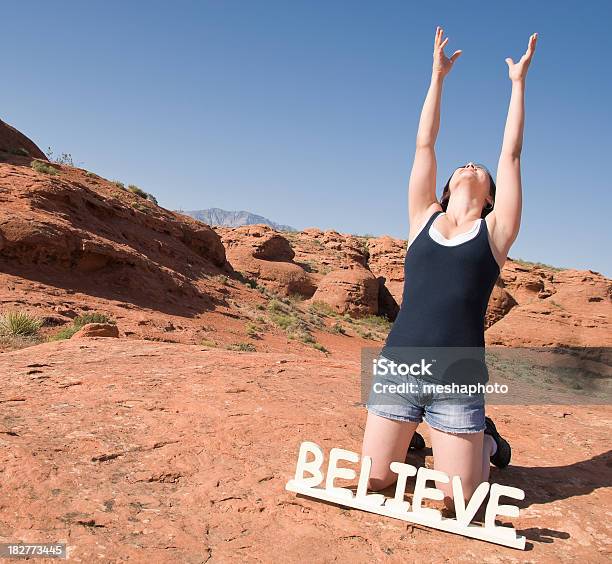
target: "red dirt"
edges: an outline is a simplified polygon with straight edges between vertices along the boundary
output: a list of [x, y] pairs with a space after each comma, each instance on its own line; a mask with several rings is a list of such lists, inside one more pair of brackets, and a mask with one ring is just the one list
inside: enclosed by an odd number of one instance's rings
[[[611, 501], [610, 408], [582, 406], [492, 406], [489, 411], [514, 446], [513, 466], [501, 471], [493, 469], [491, 480], [525, 489], [520, 517], [511, 522], [529, 540], [526, 553], [296, 496], [283, 489], [293, 474], [301, 440], [314, 440], [327, 451], [335, 445], [359, 452], [366, 410], [359, 406], [359, 361], [354, 356], [337, 359], [306, 358], [300, 353], [243, 353], [203, 350], [198, 346], [107, 338], [43, 344], [0, 356], [0, 425], [2, 488], [0, 519], [0, 541], [68, 542], [73, 562], [225, 562], [229, 561], [266, 562], [340, 561], [369, 562], [441, 561], [464, 562], [608, 562], [611, 534], [606, 512]], [[423, 465], [423, 455], [411, 455], [412, 463]], [[430, 449], [426, 449], [424, 463], [431, 465]]]

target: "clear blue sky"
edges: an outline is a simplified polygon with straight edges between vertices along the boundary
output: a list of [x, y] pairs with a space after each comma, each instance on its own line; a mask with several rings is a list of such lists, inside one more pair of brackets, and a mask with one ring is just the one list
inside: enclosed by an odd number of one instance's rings
[[442, 25], [449, 37], [448, 54], [459, 48], [464, 51], [446, 82], [438, 144], [438, 191], [454, 168], [469, 160], [484, 162], [495, 172], [510, 91], [505, 57], [520, 58], [531, 32], [539, 32], [538, 49], [527, 80], [525, 140], [523, 154], [524, 213], [521, 232], [510, 254], [514, 257], [612, 274], [610, 226], [612, 144], [610, 133], [612, 3], [604, 1], [573, 2], [553, 1], [527, 3], [370, 1], [222, 1], [218, 1], [2, 3], [2, 86], [0, 90], [0, 117], [26, 133], [42, 148], [71, 153], [76, 163], [108, 178], [134, 183], [157, 196], [161, 205], [170, 209], [220, 208], [251, 211], [299, 228], [314, 226], [346, 232], [407, 237], [407, 187], [419, 114], [429, 81], [435, 25]]

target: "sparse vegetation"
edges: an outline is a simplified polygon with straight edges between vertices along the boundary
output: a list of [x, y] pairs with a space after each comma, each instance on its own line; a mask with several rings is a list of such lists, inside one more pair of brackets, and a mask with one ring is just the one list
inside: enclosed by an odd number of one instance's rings
[[125, 185], [121, 181], [115, 180], [111, 182], [117, 187], [121, 189], [125, 190]]
[[245, 352], [256, 352], [256, 348], [253, 344], [249, 343], [239, 342], [241, 343], [235, 343], [228, 346], [227, 349], [230, 350]]
[[358, 335], [367, 340], [377, 340], [377, 338], [372, 332], [368, 330], [364, 330], [360, 328], [357, 328], [356, 331]]
[[285, 331], [290, 339], [298, 340], [307, 344], [313, 344], [316, 342], [311, 333], [311, 329], [307, 321], [302, 318], [302, 312], [295, 308], [289, 299], [277, 298], [271, 299], [268, 305], [268, 314], [272, 322]]
[[138, 202], [133, 202], [131, 205], [132, 208], [144, 213], [148, 213], [150, 211], [149, 210], [146, 205], [143, 204]]
[[147, 197], [147, 193], [136, 185], [130, 184], [127, 188], [128, 191], [139, 196], [144, 199], [148, 198]]
[[200, 346], [209, 347], [209, 348], [213, 348], [217, 347], [217, 343], [215, 341], [207, 339], [202, 339], [200, 342]]
[[12, 154], [20, 156], [29, 156], [29, 152], [24, 148], [23, 147], [19, 147], [10, 151]]
[[246, 325], [246, 332], [249, 337], [255, 339], [260, 338], [260, 328], [252, 322], [248, 322]]
[[309, 307], [310, 311], [316, 314], [326, 317], [335, 317], [339, 315], [331, 306], [323, 302], [315, 301]]
[[58, 164], [70, 166], [75, 166], [73, 160], [71, 153], [62, 153], [56, 157], [51, 147], [48, 147], [47, 151], [44, 152], [49, 160], [50, 161]]
[[230, 285], [228, 276], [223, 274], [218, 274], [214, 276], [214, 279], [219, 283], [225, 286], [226, 286]]
[[520, 265], [525, 267], [536, 268], [544, 268], [549, 269], [555, 271], [563, 271], [569, 269], [566, 267], [559, 267], [544, 263], [528, 261], [520, 259], [510, 259], [514, 262]]
[[38, 159], [34, 159], [31, 164], [31, 168], [37, 172], [52, 175], [56, 175], [60, 172], [54, 167], [42, 160]]
[[106, 315], [106, 314], [95, 312], [82, 314], [74, 319], [73, 323], [81, 327], [89, 323], [98, 323], [115, 324], [117, 323]]
[[236, 272], [239, 281], [253, 289], [258, 289], [257, 281], [249, 276], [242, 272]]
[[359, 319], [359, 322], [364, 325], [369, 326], [376, 330], [388, 332], [391, 327], [391, 323], [386, 317], [375, 315], [367, 315]]
[[156, 205], [158, 205], [157, 199], [151, 194], [143, 190], [134, 184], [130, 184], [127, 188], [128, 191], [138, 196], [143, 199], [150, 201]]
[[29, 337], [37, 335], [42, 325], [42, 320], [24, 311], [10, 311], [0, 316], [0, 336], [7, 337]]

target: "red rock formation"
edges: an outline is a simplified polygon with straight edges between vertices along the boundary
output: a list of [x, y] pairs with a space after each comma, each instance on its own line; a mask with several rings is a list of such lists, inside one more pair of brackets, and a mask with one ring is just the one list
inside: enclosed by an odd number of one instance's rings
[[0, 152], [4, 152], [13, 155], [17, 155], [45, 160], [48, 160], [45, 154], [26, 136], [0, 119]]
[[358, 318], [365, 315], [376, 315], [378, 311], [378, 303], [379, 285], [377, 279], [368, 269], [357, 266], [352, 268], [336, 270], [326, 275], [320, 282], [315, 293], [312, 298], [312, 302], [321, 302], [330, 306], [339, 313], [347, 313]]
[[368, 248], [370, 256], [368, 264], [371, 271], [382, 281], [399, 307], [401, 305], [404, 279], [404, 261], [407, 242], [402, 240], [395, 239], [388, 236], [377, 238], [373, 238], [368, 241]]
[[[487, 342], [491, 344], [500, 344], [516, 346], [569, 346], [608, 347], [612, 346], [612, 304], [611, 300], [612, 286], [611, 281], [600, 274], [590, 271], [567, 270], [557, 271], [535, 266], [525, 272], [516, 268], [516, 264], [510, 263], [507, 288], [510, 293], [513, 289], [517, 293], [519, 305], [513, 308], [501, 319], [491, 326], [487, 333]], [[545, 293], [536, 283], [538, 279], [545, 280]], [[506, 268], [502, 274], [505, 280]]]
[[115, 338], [119, 337], [119, 330], [115, 324], [105, 323], [89, 323], [86, 324], [72, 336], [72, 339], [77, 339], [97, 337], [107, 337]]
[[268, 226], [263, 224], [243, 226], [234, 229], [226, 228], [215, 228], [220, 234], [227, 251], [227, 255], [230, 265], [237, 271], [281, 295], [297, 294], [307, 298], [312, 296], [316, 288], [316, 277], [307, 272], [302, 266], [292, 262], [295, 254], [288, 240]]
[[[0, 140], [9, 152], [0, 153], [0, 297], [6, 309], [25, 309], [45, 319], [46, 333], [86, 311], [100, 310], [119, 320], [126, 336], [194, 342], [211, 340], [211, 327], [220, 332], [222, 342], [236, 342], [236, 335], [245, 332], [245, 321], [255, 318], [250, 309], [265, 307], [266, 298], [232, 274], [232, 268], [280, 295], [296, 294], [330, 304], [335, 310], [357, 316], [378, 313], [394, 319], [401, 302], [406, 241], [386, 237], [368, 238], [311, 228], [298, 233], [278, 232], [267, 226], [215, 229], [181, 214], [170, 212], [112, 182], [78, 168], [53, 164], [57, 174], [38, 173], [29, 166], [33, 156], [45, 158], [33, 144], [5, 123], [0, 123]], [[610, 280], [591, 271], [560, 271], [553, 268], [508, 260], [492, 295], [487, 314], [487, 340], [492, 344], [610, 346]], [[14, 154], [23, 144], [31, 156]]]
[[508, 314], [512, 308], [518, 305], [514, 298], [504, 287], [504, 280], [500, 277], [493, 289], [487, 309], [485, 323], [487, 328], [500, 320]]

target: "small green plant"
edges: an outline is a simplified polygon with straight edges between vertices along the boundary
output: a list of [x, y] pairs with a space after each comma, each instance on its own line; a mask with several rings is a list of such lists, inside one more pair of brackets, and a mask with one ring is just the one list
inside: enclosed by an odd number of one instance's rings
[[117, 187], [121, 189], [125, 190], [125, 184], [117, 180], [115, 180], [111, 182]]
[[332, 333], [346, 335], [346, 331], [342, 325], [337, 322], [332, 325], [330, 329]]
[[37, 334], [42, 325], [42, 320], [24, 311], [9, 311], [0, 317], [0, 335], [13, 337], [20, 336], [33, 336]]
[[146, 193], [146, 199], [150, 201], [156, 205], [158, 205], [158, 201], [157, 201], [156, 197], [149, 193]]
[[89, 323], [95, 323], [116, 324], [116, 322], [110, 318], [105, 314], [96, 312], [88, 312], [78, 316], [73, 320], [73, 324], [80, 328]]
[[371, 331], [367, 330], [365, 331], [360, 329], [356, 329], [357, 334], [363, 338], [363, 339], [370, 340], [376, 340], [376, 337]]
[[248, 322], [246, 325], [246, 332], [249, 337], [254, 338], [259, 338], [260, 336], [260, 328], [252, 322]]
[[329, 352], [322, 344], [318, 343], [315, 342], [312, 346], [317, 350], [321, 351], [322, 352], [327, 353]]
[[208, 347], [213, 348], [217, 346], [217, 344], [213, 341], [208, 339], [204, 339], [200, 341], [200, 346]]
[[308, 332], [303, 332], [305, 333], [299, 333], [296, 338], [297, 338], [302, 342], [308, 344], [312, 344], [316, 343], [316, 341], [314, 337]]
[[60, 174], [58, 170], [49, 164], [43, 161], [38, 159], [34, 159], [31, 164], [31, 168], [37, 172], [51, 175], [55, 175]]
[[279, 299], [274, 298], [273, 297], [268, 304], [268, 311], [272, 313], [286, 313], [287, 309]]
[[90, 171], [86, 171], [86, 176], [92, 178], [98, 178], [98, 175]]
[[316, 301], [310, 304], [309, 308], [311, 312], [322, 316], [327, 317], [337, 316], [339, 314], [331, 306], [323, 302], [319, 301]]
[[19, 147], [10, 151], [12, 154], [22, 156], [29, 156], [29, 152], [24, 148], [23, 147]]
[[56, 341], [69, 339], [80, 329], [71, 324], [67, 327], [63, 328], [53, 335], [52, 334], [49, 338], [50, 341]]
[[284, 330], [286, 330], [295, 325], [297, 321], [297, 318], [289, 314], [281, 312], [270, 312], [270, 317], [273, 322], [278, 326]]

